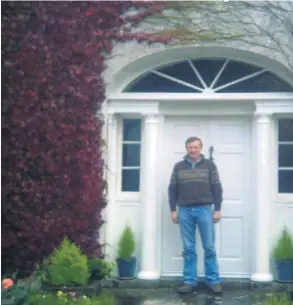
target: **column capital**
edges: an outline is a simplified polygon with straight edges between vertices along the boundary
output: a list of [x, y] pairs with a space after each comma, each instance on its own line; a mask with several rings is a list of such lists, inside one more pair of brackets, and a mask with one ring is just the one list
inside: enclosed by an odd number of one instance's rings
[[144, 119], [146, 124], [154, 124], [158, 122], [159, 121], [160, 115], [156, 113], [146, 113], [148, 114], [143, 114]]
[[269, 123], [267, 124], [271, 123], [272, 119], [272, 113], [256, 112], [258, 111], [254, 112], [254, 114], [256, 118], [256, 122], [259, 123]]
[[280, 99], [271, 101], [255, 101], [256, 112], [259, 113], [265, 113], [270, 115], [280, 113], [292, 113], [293, 109], [293, 97], [289, 98], [290, 99], [284, 100]]
[[111, 113], [107, 115], [107, 118], [108, 124], [114, 124], [116, 118], [116, 114], [115, 113]]

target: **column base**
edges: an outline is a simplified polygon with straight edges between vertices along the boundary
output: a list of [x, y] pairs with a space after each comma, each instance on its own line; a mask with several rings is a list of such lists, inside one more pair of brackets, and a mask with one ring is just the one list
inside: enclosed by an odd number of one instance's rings
[[146, 280], [156, 280], [160, 278], [160, 274], [158, 272], [154, 271], [140, 271], [137, 276], [139, 279]]
[[254, 282], [271, 282], [273, 281], [273, 277], [272, 274], [268, 273], [255, 273], [251, 276], [250, 280]]

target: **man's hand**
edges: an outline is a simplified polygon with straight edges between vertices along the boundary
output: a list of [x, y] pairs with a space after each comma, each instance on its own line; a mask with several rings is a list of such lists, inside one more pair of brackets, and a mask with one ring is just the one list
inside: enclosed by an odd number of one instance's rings
[[221, 219], [221, 212], [219, 211], [214, 211], [213, 214], [213, 219], [214, 223], [218, 223]]
[[173, 222], [177, 224], [178, 222], [179, 224], [178, 219], [177, 212], [175, 211], [174, 210], [171, 214], [171, 218]]

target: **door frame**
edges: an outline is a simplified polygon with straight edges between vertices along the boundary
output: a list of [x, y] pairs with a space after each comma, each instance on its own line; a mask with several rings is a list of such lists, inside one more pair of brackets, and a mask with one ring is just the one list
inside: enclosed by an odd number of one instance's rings
[[[217, 103], [212, 111], [208, 111], [208, 107], [197, 109], [201, 105], [193, 105], [194, 110], [201, 110], [196, 112], [196, 117], [202, 120], [211, 120], [216, 117], [220, 120], [228, 119], [237, 120], [237, 117], [245, 120], [250, 126], [249, 130], [250, 136], [249, 142], [251, 150], [253, 150], [254, 136], [254, 127], [253, 112], [248, 111], [247, 105], [242, 108], [243, 112], [239, 112], [240, 109], [236, 109], [231, 107], [229, 112], [223, 113], [219, 116], [218, 113], [217, 108], [222, 106]], [[178, 119], [191, 118], [190, 109], [183, 109], [178, 113], [177, 109], [168, 108], [162, 115], [160, 138], [161, 139], [160, 144], [158, 157], [159, 159], [160, 169], [159, 169], [162, 174], [164, 173], [164, 159], [165, 155], [163, 151], [167, 148], [164, 145], [164, 132], [167, 122], [175, 118]], [[158, 235], [159, 253], [159, 269], [162, 277], [179, 277], [183, 275], [176, 272], [164, 272], [163, 270], [162, 261], [164, 260], [163, 241], [163, 204], [160, 204], [159, 220], [160, 222]], [[249, 266], [249, 274], [237, 275], [230, 274], [226, 276], [220, 276], [226, 278], [250, 278], [252, 270], [253, 247], [250, 247], [247, 259]], [[252, 161], [250, 167], [250, 179], [251, 177], [250, 186], [252, 190], [250, 197], [251, 203], [255, 197], [254, 185], [255, 175], [253, 170], [254, 166]], [[162, 177], [158, 177], [160, 184], [158, 188], [158, 203], [162, 203], [163, 201]], [[252, 205], [250, 205], [246, 213], [246, 217], [252, 219]], [[204, 275], [199, 273], [199, 278]], [[252, 155], [253, 151], [251, 151]]]
[[[203, 97], [180, 94], [170, 95], [160, 95], [150, 96], [147, 94], [122, 94], [118, 97], [106, 99], [103, 109], [103, 113], [107, 119], [103, 129], [104, 134], [111, 134], [117, 132], [116, 115], [137, 115], [141, 117], [148, 115], [160, 116], [160, 122], [158, 125], [160, 138], [163, 130], [164, 116], [172, 115], [185, 116], [195, 111], [198, 116], [249, 116], [253, 118], [253, 128], [252, 132], [253, 150], [255, 153], [260, 145], [256, 143], [255, 139], [256, 135], [256, 126], [259, 126], [262, 119], [274, 121], [276, 115], [293, 114], [293, 95], [291, 94], [224, 94], [216, 94], [212, 96]], [[112, 211], [117, 205], [117, 200], [115, 192], [116, 179], [107, 177], [109, 187], [108, 198], [108, 203], [104, 216], [107, 221], [106, 229], [102, 238], [109, 244], [115, 244], [116, 240], [114, 229], [116, 225], [115, 213]], [[256, 278], [260, 281], [271, 281], [271, 274], [267, 263], [262, 263], [263, 260], [253, 258], [254, 265], [252, 279], [256, 279], [255, 275], [262, 275]], [[156, 251], [156, 255], [157, 259], [155, 272], [160, 278], [161, 264], [161, 233], [159, 229], [157, 235], [153, 241]], [[267, 201], [268, 208], [272, 209], [275, 196], [273, 192], [273, 182], [276, 178], [276, 171], [272, 170], [273, 178], [269, 186], [272, 199]], [[116, 160], [117, 156], [116, 150], [107, 150], [104, 155], [107, 161]], [[258, 214], [255, 219], [262, 228], [267, 226], [267, 223], [273, 221], [266, 216], [261, 222]], [[276, 161], [270, 150], [268, 158], [273, 166], [276, 166]], [[155, 222], [161, 220], [161, 208], [157, 207], [158, 218], [152, 220]], [[258, 246], [252, 256], [259, 257], [261, 252]], [[118, 138], [111, 136], [107, 136], [111, 143], [116, 143]], [[107, 246], [106, 253], [112, 257], [113, 248]], [[266, 235], [263, 228], [257, 235], [262, 237], [268, 237]], [[267, 250], [272, 241], [267, 240], [264, 246]], [[257, 207], [263, 205], [258, 198], [255, 203]], [[263, 261], [267, 262], [269, 255], [268, 250]], [[112, 163], [112, 167], [117, 171], [117, 162]], [[263, 184], [254, 177], [255, 181], [263, 187]], [[161, 142], [161, 148], [158, 144], [158, 149], [162, 151], [164, 148]], [[147, 275], [139, 278], [153, 279]], [[274, 137], [272, 140], [272, 146], [276, 145]], [[125, 198], [131, 202], [134, 198]], [[160, 194], [158, 194], [158, 204], [160, 201]], [[157, 187], [161, 189], [159, 180]], [[261, 274], [259, 270], [265, 270]], [[144, 253], [144, 248], [140, 250]]]

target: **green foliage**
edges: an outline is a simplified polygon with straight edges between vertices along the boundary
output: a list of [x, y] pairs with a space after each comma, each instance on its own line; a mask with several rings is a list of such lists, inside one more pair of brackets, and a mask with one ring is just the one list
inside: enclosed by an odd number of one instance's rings
[[110, 277], [110, 276], [114, 269], [115, 265], [115, 263], [113, 263], [109, 262], [104, 259], [96, 258], [92, 258], [88, 259], [88, 266], [90, 274], [90, 279], [93, 280], [101, 280]]
[[49, 262], [50, 262], [48, 258], [41, 263], [42, 264], [37, 264], [35, 272], [35, 276], [40, 279], [41, 283], [45, 284], [49, 284], [50, 282], [49, 266]]
[[135, 250], [135, 237], [133, 232], [130, 226], [127, 225], [124, 230], [120, 238], [118, 245], [118, 258], [120, 259], [129, 260], [132, 256]]
[[83, 296], [77, 297], [72, 294], [59, 291], [57, 295], [53, 294], [39, 294], [31, 297], [26, 304], [27, 305], [113, 305], [115, 304], [114, 297], [111, 295], [106, 293], [102, 293], [98, 296], [94, 297], [89, 297]]
[[27, 292], [26, 287], [25, 287], [21, 285], [13, 285], [13, 286], [7, 289], [1, 289], [1, 303], [4, 301], [8, 301], [8, 300], [15, 303], [19, 303], [26, 299], [27, 295], [28, 295]]
[[13, 277], [14, 279], [14, 283], [10, 288], [1, 290], [1, 299], [2, 301], [7, 300], [13, 301], [15, 303], [20, 303], [32, 296], [41, 292], [41, 279], [37, 277], [33, 277], [29, 279], [24, 282], [17, 281], [15, 277]]
[[81, 253], [79, 247], [65, 238], [58, 249], [55, 249], [51, 255], [50, 254], [48, 269], [50, 283], [53, 285], [84, 285], [88, 282], [89, 276], [87, 257]]
[[275, 259], [276, 260], [285, 261], [289, 261], [293, 260], [293, 239], [287, 228], [284, 228], [280, 237], [273, 251], [273, 255]]
[[292, 305], [292, 303], [289, 298], [288, 294], [284, 293], [279, 296], [275, 295], [275, 294], [271, 296], [265, 301], [264, 305]]

